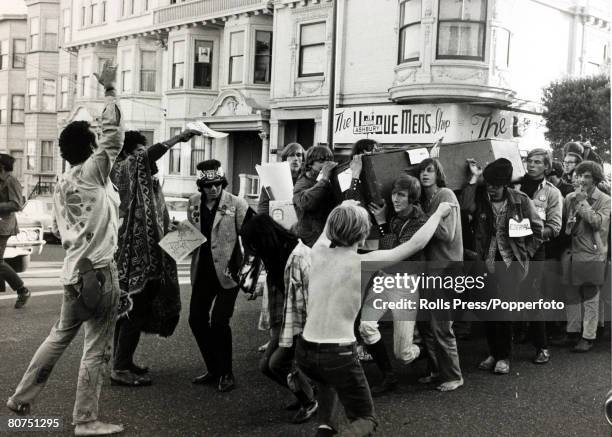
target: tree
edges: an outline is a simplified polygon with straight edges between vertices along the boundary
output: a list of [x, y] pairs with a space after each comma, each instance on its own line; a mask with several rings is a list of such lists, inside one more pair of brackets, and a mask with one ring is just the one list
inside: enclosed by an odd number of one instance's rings
[[610, 78], [606, 75], [599, 75], [590, 77], [574, 79], [566, 79], [553, 82], [544, 89], [543, 103], [545, 107], [544, 116], [548, 130], [546, 137], [551, 143], [552, 148], [557, 152], [567, 141], [590, 141], [593, 148], [606, 162], [610, 162]]

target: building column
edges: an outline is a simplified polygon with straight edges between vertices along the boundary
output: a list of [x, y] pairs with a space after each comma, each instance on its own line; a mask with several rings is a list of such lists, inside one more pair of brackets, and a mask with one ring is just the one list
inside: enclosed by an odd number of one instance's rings
[[270, 161], [269, 150], [270, 152], [270, 136], [268, 132], [262, 131], [258, 133], [258, 134], [262, 141], [261, 152], [261, 164], [266, 163]]

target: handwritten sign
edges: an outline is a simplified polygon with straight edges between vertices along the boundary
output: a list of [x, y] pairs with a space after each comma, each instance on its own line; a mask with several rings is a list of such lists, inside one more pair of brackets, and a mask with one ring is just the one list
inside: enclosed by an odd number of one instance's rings
[[180, 222], [177, 230], [169, 233], [159, 242], [160, 247], [178, 263], [182, 261], [197, 248], [207, 241], [206, 237], [194, 226], [187, 220]]
[[531, 228], [529, 219], [525, 218], [519, 222], [511, 218], [509, 221], [509, 237], [513, 238], [522, 237], [528, 236], [533, 234]]

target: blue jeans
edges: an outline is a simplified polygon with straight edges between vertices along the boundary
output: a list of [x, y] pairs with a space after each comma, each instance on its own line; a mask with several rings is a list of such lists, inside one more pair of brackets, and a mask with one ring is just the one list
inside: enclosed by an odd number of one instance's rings
[[98, 402], [103, 381], [111, 356], [113, 334], [115, 325], [120, 291], [116, 267], [114, 263], [98, 270], [105, 275], [103, 294], [97, 309], [92, 313], [86, 309], [79, 298], [78, 284], [65, 286], [60, 317], [51, 330], [49, 335], [35, 353], [12, 398], [17, 404], [31, 404], [43, 389], [56, 363], [78, 333], [82, 324], [85, 328], [84, 350], [79, 371], [73, 417], [74, 424], [98, 420]]
[[368, 383], [358, 358], [355, 343], [345, 345], [318, 343], [309, 342], [300, 337], [297, 344], [296, 357], [299, 368], [307, 376], [317, 383], [319, 390], [317, 397], [319, 404], [318, 416], [320, 425], [327, 425], [338, 430], [338, 422], [337, 417], [338, 399], [344, 408], [350, 423], [348, 432], [353, 436], [364, 436], [373, 432], [377, 424], [373, 403]]

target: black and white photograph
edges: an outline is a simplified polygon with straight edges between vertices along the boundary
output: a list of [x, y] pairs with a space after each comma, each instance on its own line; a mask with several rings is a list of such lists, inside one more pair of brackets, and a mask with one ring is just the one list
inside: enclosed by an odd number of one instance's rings
[[518, 436], [600, 437], [612, 434], [611, 126], [612, 4], [609, 0], [0, 0], [0, 435], [205, 437]]

